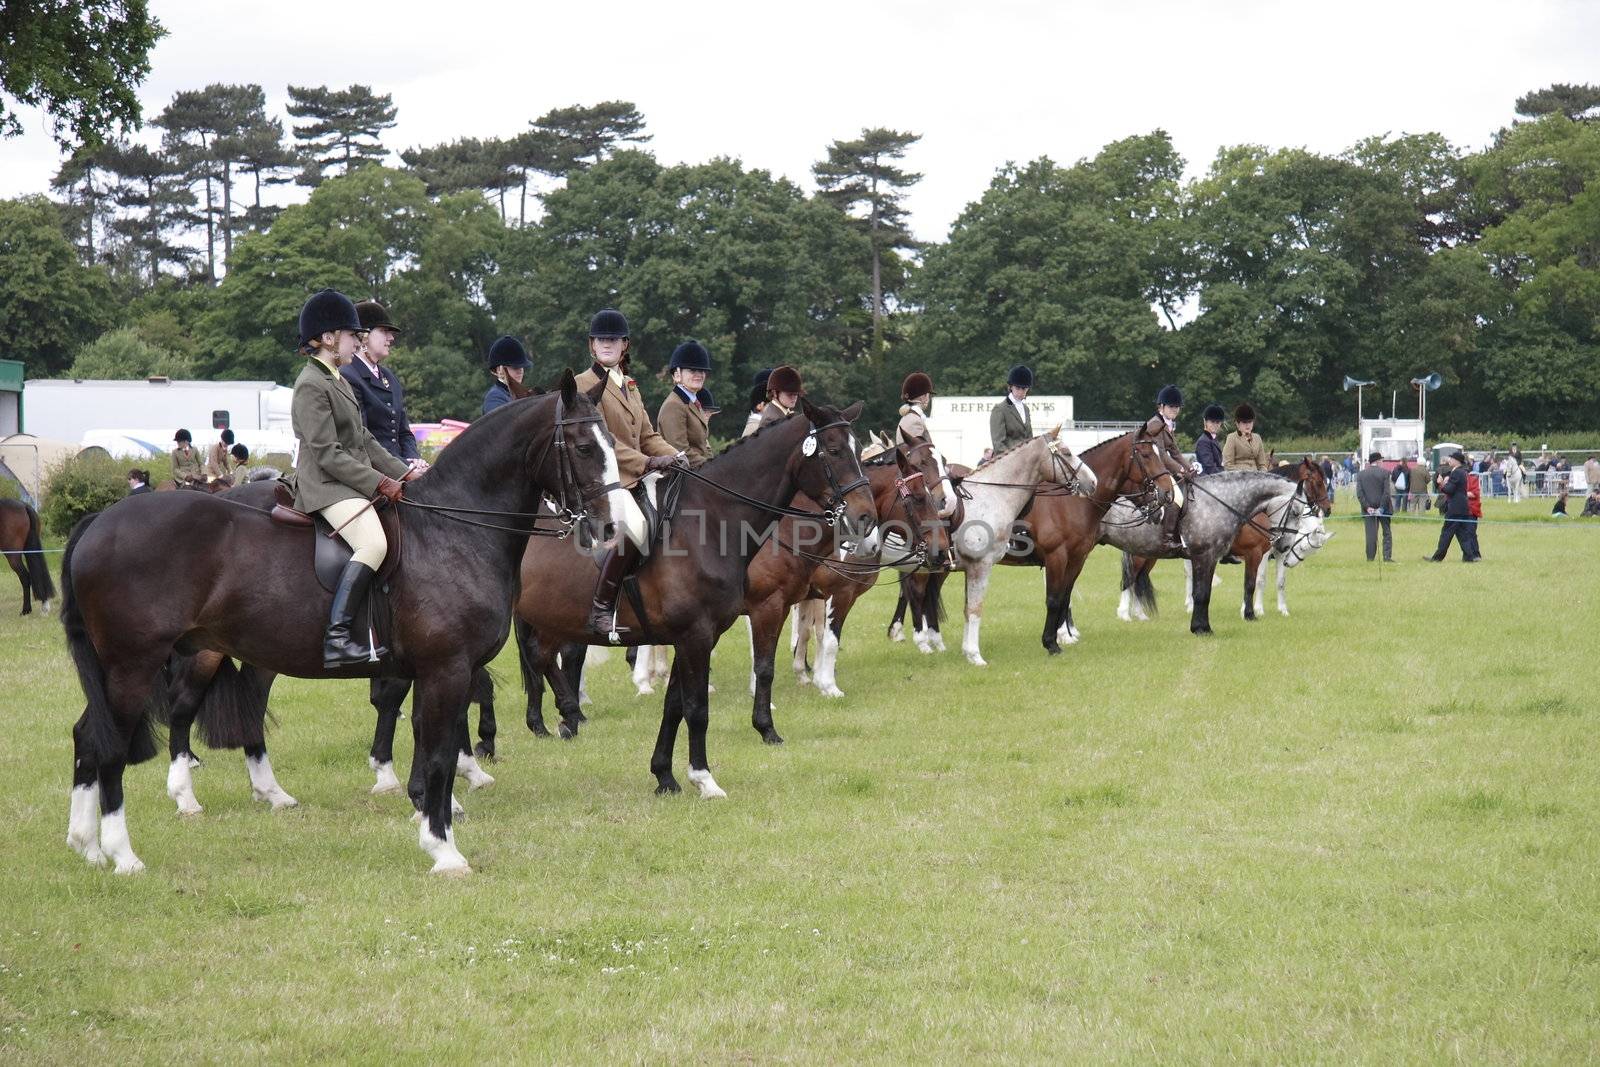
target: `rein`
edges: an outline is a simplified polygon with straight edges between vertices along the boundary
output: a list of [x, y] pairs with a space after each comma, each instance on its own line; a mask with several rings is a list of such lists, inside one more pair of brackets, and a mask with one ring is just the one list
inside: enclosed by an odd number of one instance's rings
[[[804, 509], [757, 500], [686, 467], [678, 467], [680, 473], [695, 479], [727, 496], [772, 515], [800, 518], [818, 518], [818, 513]], [[864, 473], [848, 484], [841, 487], [832, 465], [823, 457], [822, 464], [830, 489], [830, 498], [822, 503], [824, 510], [821, 514], [822, 522], [831, 527], [839, 523], [846, 506], [843, 498], [849, 493], [870, 483]], [[851, 425], [843, 419], [818, 427], [814, 427], [807, 435], [813, 442], [822, 430]], [[807, 456], [815, 454], [815, 445]]]

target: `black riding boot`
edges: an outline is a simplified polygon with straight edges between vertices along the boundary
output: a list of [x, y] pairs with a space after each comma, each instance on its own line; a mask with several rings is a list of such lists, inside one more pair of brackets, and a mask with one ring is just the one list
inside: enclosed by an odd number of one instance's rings
[[1168, 499], [1165, 504], [1163, 510], [1163, 548], [1170, 550], [1177, 551], [1187, 557], [1187, 547], [1182, 540], [1177, 528], [1181, 518], [1181, 510], [1174, 500]]
[[593, 598], [589, 622], [591, 632], [607, 637], [611, 643], [619, 643], [614, 635], [618, 633], [615, 623], [616, 605], [622, 581], [632, 565], [636, 553], [631, 541], [625, 535], [619, 537], [617, 542], [601, 560], [599, 574]]
[[335, 592], [324, 642], [324, 665], [326, 670], [370, 662], [374, 654], [380, 658], [387, 654], [387, 649], [380, 647], [372, 651], [351, 636], [351, 629], [356, 613], [365, 601], [374, 571], [364, 564], [351, 559], [344, 567]]

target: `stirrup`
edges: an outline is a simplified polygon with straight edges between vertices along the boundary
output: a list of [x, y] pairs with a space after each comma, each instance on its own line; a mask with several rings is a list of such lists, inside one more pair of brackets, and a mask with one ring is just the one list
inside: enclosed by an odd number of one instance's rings
[[[589, 625], [590, 630], [605, 637], [609, 645], [618, 646], [622, 644], [622, 635], [629, 632], [629, 628], [621, 628], [616, 625], [616, 611], [612, 610], [607, 618], [591, 614]], [[603, 627], [601, 623], [610, 623]]]

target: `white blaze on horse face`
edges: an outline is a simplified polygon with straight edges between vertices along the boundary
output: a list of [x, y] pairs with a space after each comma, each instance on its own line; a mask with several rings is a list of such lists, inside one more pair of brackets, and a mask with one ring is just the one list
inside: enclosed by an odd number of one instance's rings
[[637, 516], [641, 528], [637, 534], [637, 539], [643, 541], [643, 518], [629, 493], [620, 487], [621, 480], [620, 469], [614, 448], [599, 424], [590, 424], [590, 431], [601, 449], [604, 460], [604, 482], [617, 487], [610, 490], [607, 497], [611, 520], [618, 530], [622, 530], [625, 519], [630, 518], [629, 509]]
[[456, 775], [467, 780], [470, 792], [495, 784], [495, 779], [483, 770], [475, 756], [469, 753], [458, 752]]
[[97, 783], [73, 787], [71, 794], [67, 843], [93, 866], [102, 866], [106, 860], [100, 846], [99, 829], [99, 787]]
[[193, 815], [200, 814], [202, 810], [194, 791], [192, 777], [192, 768], [189, 755], [183, 752], [171, 762], [167, 779], [167, 791], [170, 798], [175, 802], [179, 815]]
[[702, 799], [724, 799], [728, 796], [725, 791], [716, 784], [709, 769], [700, 770], [690, 767], [687, 773], [688, 778], [699, 790]]
[[133, 852], [126, 824], [125, 806], [102, 817], [100, 827], [100, 843], [106, 857], [112, 861], [116, 874], [132, 874], [142, 872], [146, 867]]
[[297, 800], [285, 792], [277, 782], [267, 755], [263, 753], [260, 757], [246, 757], [246, 766], [251, 781], [254, 798], [259, 801], [269, 802], [274, 811], [297, 806]]

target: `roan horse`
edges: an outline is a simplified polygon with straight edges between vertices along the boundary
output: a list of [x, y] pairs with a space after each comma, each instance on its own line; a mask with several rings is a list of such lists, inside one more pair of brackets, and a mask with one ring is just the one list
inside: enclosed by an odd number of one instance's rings
[[[392, 654], [378, 664], [325, 672], [320, 654], [329, 601], [309, 567], [307, 531], [276, 526], [266, 514], [223, 498], [196, 493], [152, 494], [127, 500], [74, 529], [63, 565], [63, 623], [88, 706], [74, 729], [75, 764], [68, 843], [96, 865], [111, 860], [120, 874], [143, 869], [128, 840], [122, 785], [124, 767], [154, 756], [150, 709], [195, 700], [219, 710], [249, 702], [235, 693], [249, 673], [219, 670], [210, 680], [191, 673], [179, 694], [164, 694], [163, 668], [172, 654], [209, 650], [276, 673], [315, 678], [399, 674], [417, 678], [417, 764], [425, 785], [419, 843], [441, 874], [470, 870], [454, 841], [449, 785], [455, 765], [454, 730], [464, 711], [473, 670], [488, 661], [505, 641], [531, 515], [546, 492], [564, 502], [567, 518], [613, 537], [613, 495], [621, 492], [616, 457], [593, 397], [578, 392], [569, 372], [555, 394], [512, 404], [477, 422], [458, 438], [430, 471], [408, 483], [403, 564], [391, 570]], [[166, 549], [185, 540], [200, 547], [178, 557]], [[248, 554], [258, 564], [247, 572], [229, 563]]]
[[[835, 680], [835, 665], [843, 623], [853, 602], [875, 583], [880, 568], [923, 565], [941, 569], [948, 565], [950, 544], [946, 526], [939, 516], [938, 481], [942, 473], [931, 448], [914, 445], [911, 449], [897, 447], [886, 462], [863, 463], [876, 508], [879, 532], [885, 535], [880, 558], [862, 564], [847, 559], [837, 550], [834, 529], [821, 522], [821, 514], [811, 518], [785, 517], [748, 567], [744, 611], [750, 621], [752, 648], [752, 725], [768, 744], [783, 743], [772, 722], [771, 694], [775, 656], [784, 620], [791, 607], [802, 602], [823, 606], [827, 627], [820, 636], [815, 681], [823, 695], [842, 697]], [[804, 624], [797, 619], [797, 655], [804, 657]]]
[[4, 498], [0, 500], [0, 552], [4, 552], [6, 561], [17, 575], [22, 587], [22, 616], [32, 613], [32, 600], [39, 600], [41, 611], [48, 614], [50, 603], [57, 595], [39, 536], [39, 518], [36, 511], [23, 501]]
[[[675, 649], [657, 742], [650, 764], [660, 794], [681, 790], [671, 768], [678, 727], [687, 720], [689, 736], [689, 779], [706, 799], [726, 796], [709, 771], [706, 752], [710, 653], [717, 641], [743, 610], [747, 566], [776, 518], [796, 512], [787, 503], [803, 492], [837, 529], [842, 523], [856, 539], [850, 554], [869, 557], [877, 551], [877, 511], [860, 464], [850, 424], [860, 412], [859, 402], [841, 412], [802, 400], [802, 411], [729, 446], [695, 472], [678, 471], [684, 482], [676, 511], [636, 574], [638, 599], [646, 617], [639, 618], [631, 594], [619, 598], [618, 623], [628, 644], [672, 644]], [[562, 718], [561, 735], [574, 737], [579, 723], [576, 682], [580, 661], [573, 643], [603, 643], [586, 625], [595, 572], [562, 546], [532, 541], [523, 563], [524, 593], [517, 605], [517, 627], [529, 690], [529, 726], [541, 726], [539, 678], [550, 682]], [[526, 579], [534, 573], [548, 576], [539, 589]], [[559, 649], [564, 668], [554, 667]]]

